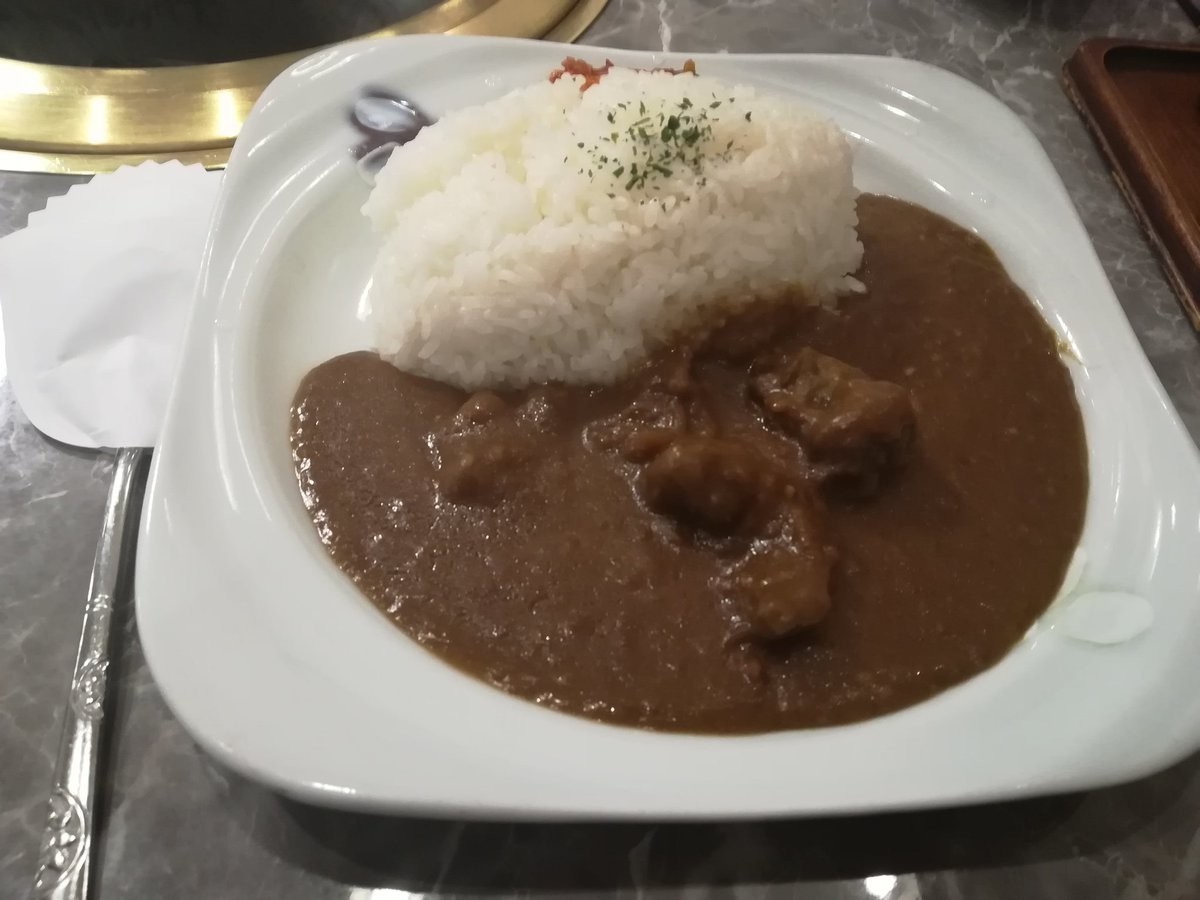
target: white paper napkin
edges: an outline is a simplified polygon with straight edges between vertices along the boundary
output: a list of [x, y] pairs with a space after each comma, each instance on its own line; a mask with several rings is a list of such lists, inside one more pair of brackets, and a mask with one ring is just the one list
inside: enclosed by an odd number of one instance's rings
[[0, 299], [10, 381], [20, 406], [36, 428], [54, 439], [82, 447], [153, 446], [157, 439], [189, 309], [220, 176], [195, 165], [145, 163], [100, 176], [49, 201], [44, 210], [31, 214], [27, 228], [0, 239]]

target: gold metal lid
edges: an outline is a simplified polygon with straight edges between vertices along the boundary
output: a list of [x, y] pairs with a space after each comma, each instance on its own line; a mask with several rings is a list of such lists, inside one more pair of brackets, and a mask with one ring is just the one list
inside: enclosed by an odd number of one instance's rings
[[[79, 174], [102, 172], [146, 160], [176, 159], [213, 168], [223, 166], [242, 123], [262, 90], [277, 74], [312, 50], [225, 63], [149, 68], [97, 68], [51, 65], [0, 58], [0, 170]], [[467, 34], [573, 40], [598, 16], [608, 0], [442, 0], [437, 5], [366, 37], [424, 33]]]

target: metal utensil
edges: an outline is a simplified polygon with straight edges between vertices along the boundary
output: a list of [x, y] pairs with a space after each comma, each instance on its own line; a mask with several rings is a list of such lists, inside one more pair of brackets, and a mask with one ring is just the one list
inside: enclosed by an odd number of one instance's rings
[[372, 88], [362, 94], [349, 110], [349, 123], [363, 138], [352, 150], [360, 176], [370, 185], [374, 185], [375, 178], [394, 150], [412, 140], [425, 127], [434, 121], [414, 103], [398, 94]]
[[113, 607], [136, 541], [130, 535], [139, 518], [140, 508], [130, 501], [140, 494], [135, 490], [143, 477], [150, 450], [126, 447], [118, 452], [91, 577], [80, 642], [76, 660], [54, 780], [32, 896], [52, 900], [84, 900], [88, 895], [94, 836], [96, 789], [100, 768]]

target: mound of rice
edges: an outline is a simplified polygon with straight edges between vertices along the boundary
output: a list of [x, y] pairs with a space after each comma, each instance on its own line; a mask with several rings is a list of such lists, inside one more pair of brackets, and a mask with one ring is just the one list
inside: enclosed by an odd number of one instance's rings
[[383, 241], [359, 315], [370, 324], [379, 353], [402, 369], [471, 389], [552, 381], [609, 383], [626, 373], [658, 341], [754, 298], [795, 291], [809, 303], [825, 303], [849, 287], [860, 260], [849, 142], [836, 126], [789, 99], [705, 77], [616, 69], [584, 92], [578, 75], [524, 87], [492, 102], [451, 113], [391, 155], [363, 209]]

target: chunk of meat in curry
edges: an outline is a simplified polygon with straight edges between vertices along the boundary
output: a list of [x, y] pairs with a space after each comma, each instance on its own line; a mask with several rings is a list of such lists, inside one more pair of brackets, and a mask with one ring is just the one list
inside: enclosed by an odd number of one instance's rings
[[896, 384], [871, 377], [855, 367], [806, 347], [757, 366], [751, 381], [753, 394], [769, 413], [773, 421], [801, 442], [810, 460], [818, 466], [823, 477], [870, 491], [876, 489], [882, 479], [901, 465], [907, 457], [916, 434], [916, 417], [909, 391]]

